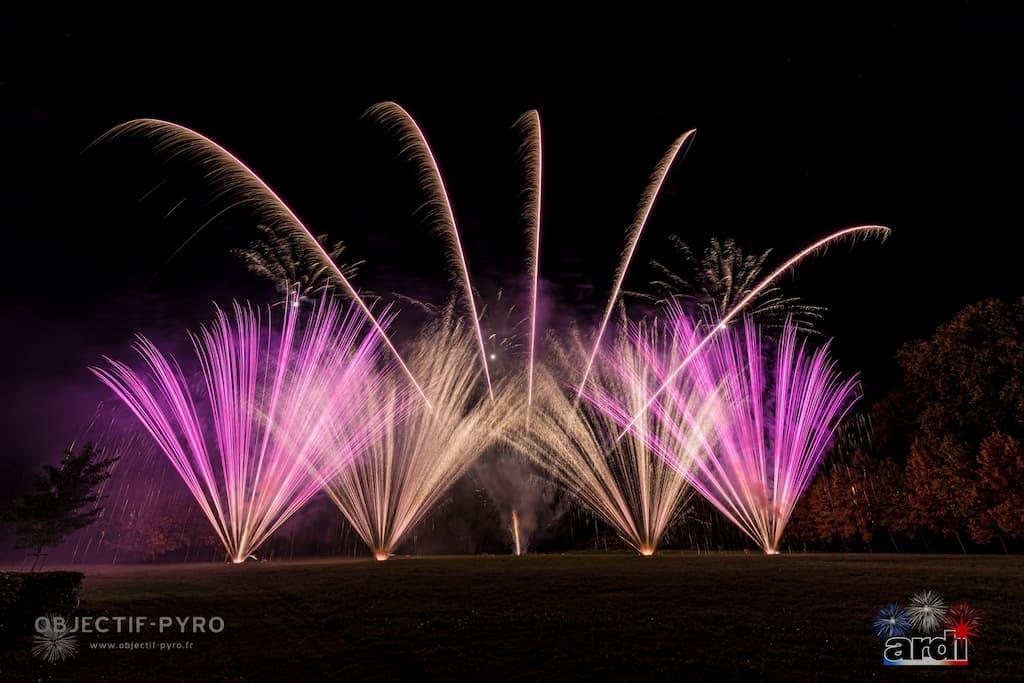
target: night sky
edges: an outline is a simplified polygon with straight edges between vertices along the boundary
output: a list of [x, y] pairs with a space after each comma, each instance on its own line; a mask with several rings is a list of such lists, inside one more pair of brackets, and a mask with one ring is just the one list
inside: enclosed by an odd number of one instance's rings
[[418, 118], [440, 159], [467, 245], [470, 269], [485, 300], [502, 287], [514, 296], [523, 283], [526, 246], [516, 204], [520, 189], [513, 122], [525, 109], [538, 108], [544, 125], [545, 177], [541, 273], [552, 304], [549, 317], [591, 321], [607, 296], [627, 227], [650, 170], [675, 136], [692, 127], [699, 129], [686, 157], [672, 172], [638, 252], [626, 287], [643, 288], [650, 259], [665, 256], [670, 232], [700, 246], [711, 236], [734, 237], [748, 250], [774, 249], [775, 263], [818, 236], [854, 224], [879, 223], [894, 229], [889, 242], [834, 249], [784, 281], [786, 290], [830, 309], [822, 325], [845, 369], [861, 372], [869, 401], [885, 392], [898, 378], [893, 355], [903, 342], [925, 334], [967, 304], [988, 296], [1020, 297], [1020, 165], [1024, 150], [1020, 22], [964, 12], [928, 17], [846, 17], [843, 21], [732, 16], [727, 24], [683, 16], [629, 21], [578, 16], [565, 23], [534, 23], [527, 15], [467, 18], [480, 26], [436, 30], [416, 17], [331, 18], [137, 17], [138, 23], [57, 13], [4, 23], [16, 45], [0, 76], [0, 136], [7, 295], [3, 341], [5, 490], [76, 437], [104, 392], [84, 369], [104, 354], [125, 358], [134, 331], [183, 342], [183, 330], [209, 318], [210, 302], [270, 295], [227, 252], [254, 237], [245, 215], [229, 217], [170, 262], [166, 261], [203, 214], [200, 195], [166, 216], [177, 200], [168, 195], [140, 201], [158, 171], [143, 159], [84, 148], [111, 126], [137, 116], [164, 118], [195, 128], [225, 145], [263, 176], [314, 231], [348, 242], [353, 259], [367, 260], [357, 285], [442, 301], [448, 291], [442, 243], [424, 226], [409, 165], [396, 159], [396, 144], [360, 115], [377, 100], [396, 100]]

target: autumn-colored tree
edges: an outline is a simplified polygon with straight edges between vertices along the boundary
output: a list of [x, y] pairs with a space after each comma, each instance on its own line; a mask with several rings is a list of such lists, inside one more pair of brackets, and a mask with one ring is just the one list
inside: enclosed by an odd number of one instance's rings
[[1006, 540], [1024, 537], [1024, 375], [1024, 299], [1014, 302], [988, 300], [966, 307], [954, 319], [938, 328], [929, 338], [904, 345], [897, 356], [904, 373], [904, 382], [872, 407], [868, 441], [851, 448], [837, 448], [838, 454], [816, 479], [795, 512], [791, 525], [792, 536], [805, 543], [825, 546], [862, 544], [868, 548], [886, 537], [897, 550], [901, 536], [922, 540], [927, 549], [936, 537], [954, 539], [964, 553], [968, 543], [989, 544], [997, 541], [1007, 550]]
[[109, 517], [104, 518], [104, 530], [100, 537], [102, 545], [113, 550], [115, 561], [124, 555], [131, 555], [139, 552], [143, 545], [146, 527], [144, 518], [134, 511], [130, 511], [112, 522]]
[[990, 435], [982, 442], [978, 455], [976, 487], [979, 511], [977, 516], [971, 521], [970, 528], [971, 537], [980, 544], [998, 540], [1006, 550], [1005, 537], [1016, 538], [1024, 537], [1024, 447], [1016, 438], [998, 432]]
[[798, 539], [802, 544], [827, 547], [841, 538], [835, 522], [836, 510], [836, 496], [834, 491], [835, 481], [830, 471], [823, 471], [817, 476], [796, 507], [787, 528], [787, 538]]
[[902, 465], [887, 457], [881, 457], [876, 460], [869, 476], [864, 483], [866, 494], [870, 497], [872, 526], [876, 534], [885, 535], [895, 550], [901, 550], [897, 536], [903, 534], [905, 527], [905, 512], [902, 506], [906, 496], [906, 483], [904, 469]]
[[[832, 499], [831, 525], [845, 547], [852, 543], [860, 543], [870, 548], [872, 536], [870, 502], [867, 496], [862, 481], [865, 477], [862, 469], [863, 465], [858, 463], [843, 463], [835, 468], [830, 478], [832, 484], [827, 488]], [[854, 454], [855, 458], [863, 459], [863, 455], [859, 451]]]
[[163, 513], [155, 513], [143, 516], [133, 512], [126, 513], [118, 522], [111, 522], [105, 530], [102, 543], [115, 551], [115, 557], [123, 556], [143, 558], [149, 561], [156, 561], [170, 554], [184, 552], [185, 557], [220, 546], [219, 540], [195, 511], [190, 510], [185, 517]]
[[856, 538], [870, 550], [878, 539], [889, 541], [895, 550], [900, 550], [894, 532], [899, 529], [904, 513], [901, 506], [903, 499], [903, 469], [890, 459], [877, 457], [863, 450], [858, 450], [844, 467], [838, 469], [839, 485], [849, 499], [849, 526], [855, 530]]
[[953, 320], [939, 327], [930, 338], [905, 345], [897, 355], [904, 372], [906, 396], [917, 416], [906, 466], [908, 524], [912, 530], [926, 529], [955, 538], [963, 551], [965, 531], [975, 542], [990, 542], [999, 526], [994, 517], [998, 513], [1013, 529], [1012, 516], [1006, 517], [1018, 494], [1010, 484], [1017, 476], [1014, 443], [1024, 432], [1024, 298], [1014, 303], [988, 299], [963, 309]]
[[861, 448], [829, 467], [820, 474], [805, 495], [792, 522], [794, 535], [807, 542], [828, 546], [838, 542], [845, 550], [854, 545], [872, 550], [877, 539], [888, 540], [897, 551], [899, 547], [893, 532], [902, 518], [902, 469], [891, 460], [877, 458]]
[[902, 464], [908, 457], [917, 426], [917, 410], [902, 388], [896, 388], [872, 405], [870, 413], [870, 451], [879, 457]]
[[912, 538], [924, 529], [945, 537], [954, 538], [962, 552], [966, 552], [964, 534], [977, 511], [977, 495], [975, 484], [973, 461], [966, 448], [949, 436], [939, 439], [928, 439], [920, 438], [915, 441], [905, 467], [906, 493], [905, 529]]
[[1024, 428], [1024, 298], [1014, 303], [988, 300], [966, 307], [951, 321], [939, 327], [930, 338], [905, 345], [897, 356], [905, 374], [905, 385], [918, 414], [918, 430], [921, 436], [932, 438], [954, 437], [966, 444], [977, 446], [988, 435], [998, 431], [1019, 436]]
[[172, 516], [164, 514], [156, 518], [148, 527], [143, 540], [148, 561], [153, 561], [160, 557], [184, 548], [189, 544], [190, 539], [186, 534], [186, 524]]

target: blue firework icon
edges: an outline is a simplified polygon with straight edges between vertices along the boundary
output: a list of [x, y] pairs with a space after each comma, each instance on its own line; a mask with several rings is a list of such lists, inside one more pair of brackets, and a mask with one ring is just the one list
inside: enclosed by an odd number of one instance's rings
[[906, 635], [912, 629], [912, 623], [909, 615], [900, 603], [894, 602], [880, 607], [873, 622], [873, 627], [877, 637], [884, 639]]

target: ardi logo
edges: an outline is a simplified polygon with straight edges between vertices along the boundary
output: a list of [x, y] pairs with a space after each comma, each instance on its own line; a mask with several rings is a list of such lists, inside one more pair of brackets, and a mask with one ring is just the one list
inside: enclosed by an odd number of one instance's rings
[[969, 641], [965, 638], [957, 638], [953, 629], [946, 629], [941, 636], [911, 636], [893, 637], [886, 640], [883, 661], [886, 666], [941, 666], [945, 665], [962, 666], [968, 665], [968, 653]]
[[968, 666], [970, 645], [982, 628], [979, 612], [965, 602], [949, 606], [941, 596], [933, 591], [923, 590], [912, 596], [906, 607], [897, 602], [890, 603], [879, 609], [873, 622], [874, 633], [884, 643], [883, 664], [888, 666]]

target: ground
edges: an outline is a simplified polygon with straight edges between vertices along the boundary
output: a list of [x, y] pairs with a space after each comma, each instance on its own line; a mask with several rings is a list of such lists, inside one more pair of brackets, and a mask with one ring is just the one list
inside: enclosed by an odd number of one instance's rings
[[[461, 680], [619, 680], [649, 678], [864, 680], [883, 677], [1000, 680], [1017, 678], [1024, 665], [1024, 556], [956, 556], [784, 554], [779, 556], [666, 552], [647, 558], [623, 553], [548, 555], [396, 558], [382, 563], [369, 560], [327, 560], [261, 563], [86, 567], [81, 609], [88, 615], [182, 616], [223, 617], [224, 632], [182, 636], [177, 633], [79, 637], [80, 652], [67, 661], [46, 665], [28, 655], [28, 645], [2, 653], [0, 677], [51, 680], [392, 680], [398, 675]], [[952, 601], [968, 600], [983, 616], [983, 632], [972, 644], [968, 669], [895, 669], [882, 667], [882, 646], [872, 635], [871, 622], [877, 608], [929, 587]], [[192, 649], [182, 651], [99, 651], [88, 643], [124, 640], [192, 641]]]

